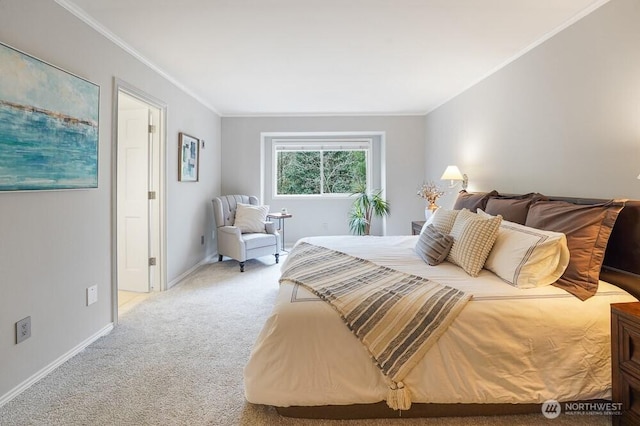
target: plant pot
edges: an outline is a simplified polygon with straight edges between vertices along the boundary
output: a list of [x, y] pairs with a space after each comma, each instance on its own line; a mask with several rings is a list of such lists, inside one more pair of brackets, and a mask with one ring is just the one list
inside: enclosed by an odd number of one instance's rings
[[429, 219], [433, 214], [439, 207], [439, 206], [434, 203], [428, 203], [430, 204], [426, 207], [425, 208], [425, 220], [429, 220]]

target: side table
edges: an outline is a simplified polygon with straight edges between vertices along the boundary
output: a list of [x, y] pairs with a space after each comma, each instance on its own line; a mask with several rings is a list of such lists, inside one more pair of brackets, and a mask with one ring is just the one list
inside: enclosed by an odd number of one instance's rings
[[621, 415], [612, 416], [612, 425], [635, 425], [640, 424], [640, 410], [636, 398], [640, 389], [640, 366], [638, 350], [640, 339], [640, 303], [636, 302], [611, 304], [611, 334], [612, 378], [612, 402], [619, 404]]
[[293, 217], [292, 214], [279, 212], [277, 213], [269, 213], [266, 217], [270, 219], [274, 219], [278, 220], [278, 229], [281, 233], [282, 240], [281, 243], [282, 247], [281, 250], [286, 253], [285, 246], [285, 219]]

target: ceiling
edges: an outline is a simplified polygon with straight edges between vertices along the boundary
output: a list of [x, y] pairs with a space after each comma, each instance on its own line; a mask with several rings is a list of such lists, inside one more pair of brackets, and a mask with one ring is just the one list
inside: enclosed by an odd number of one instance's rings
[[145, 62], [222, 116], [309, 115], [424, 114], [432, 110], [609, 0], [179, 0], [55, 0]]

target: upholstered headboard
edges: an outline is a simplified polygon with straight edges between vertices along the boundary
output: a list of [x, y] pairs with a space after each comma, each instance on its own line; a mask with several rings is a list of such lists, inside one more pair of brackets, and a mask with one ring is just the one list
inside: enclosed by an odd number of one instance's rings
[[602, 280], [615, 284], [633, 294], [636, 298], [640, 299], [640, 200], [628, 200], [619, 215], [609, 240], [600, 276]]

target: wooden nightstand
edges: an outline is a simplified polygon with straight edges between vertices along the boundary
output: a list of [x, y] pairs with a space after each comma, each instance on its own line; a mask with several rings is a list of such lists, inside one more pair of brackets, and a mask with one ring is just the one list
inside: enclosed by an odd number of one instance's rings
[[611, 340], [612, 370], [612, 401], [616, 403], [622, 403], [622, 416], [612, 416], [613, 425], [640, 424], [640, 302], [632, 302], [630, 303], [619, 303], [611, 305]]
[[412, 235], [419, 235], [423, 225], [424, 225], [425, 221], [412, 221], [411, 223], [412, 231]]

